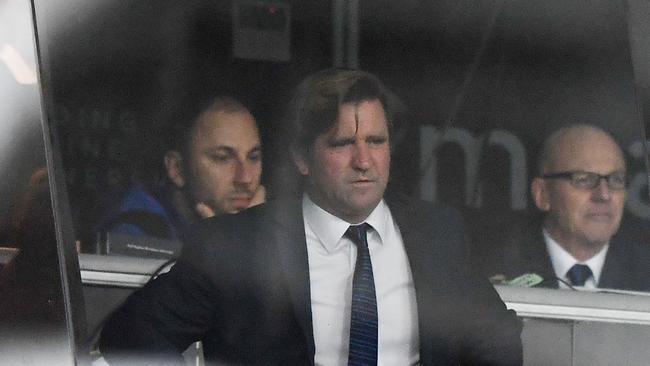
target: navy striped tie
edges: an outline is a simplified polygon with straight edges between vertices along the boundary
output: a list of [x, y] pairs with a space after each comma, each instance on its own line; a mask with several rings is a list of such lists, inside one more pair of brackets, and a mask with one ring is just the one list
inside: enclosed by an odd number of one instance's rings
[[351, 308], [351, 318], [348, 365], [377, 365], [378, 341], [378, 324], [377, 305], [374, 280], [371, 261], [366, 234], [369, 224], [365, 223], [357, 226], [350, 226], [345, 235], [357, 245], [357, 257], [354, 274]]

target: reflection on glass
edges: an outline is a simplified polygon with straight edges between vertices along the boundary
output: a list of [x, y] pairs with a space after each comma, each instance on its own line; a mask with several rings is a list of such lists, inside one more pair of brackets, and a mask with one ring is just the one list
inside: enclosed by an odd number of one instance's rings
[[[473, 238], [473, 255], [484, 274], [499, 283], [560, 288], [608, 288], [650, 291], [649, 249], [650, 203], [643, 146], [636, 120], [630, 53], [625, 12], [618, 2], [516, 1], [397, 2], [384, 0], [355, 2], [359, 7], [331, 9], [344, 2], [280, 1], [276, 4], [199, 0], [188, 2], [162, 0], [153, 5], [136, 0], [78, 3], [54, 0], [42, 3], [42, 14], [52, 14], [53, 32], [45, 32], [41, 39], [50, 49], [51, 96], [55, 105], [48, 111], [61, 142], [65, 172], [75, 216], [76, 231], [83, 253], [110, 253], [106, 219], [134, 192], [167, 202], [170, 185], [176, 197], [184, 197], [193, 187], [172, 183], [164, 162], [170, 146], [178, 147], [180, 134], [169, 126], [180, 120], [179, 113], [206, 95], [232, 94], [250, 108], [259, 125], [264, 159], [263, 183], [271, 195], [283, 189], [288, 173], [283, 118], [291, 89], [305, 74], [335, 64], [357, 65], [380, 76], [408, 105], [411, 128], [395, 140], [391, 187], [409, 194], [454, 205], [465, 213]], [[2, 115], [19, 115], [0, 127], [0, 157], [6, 183], [0, 187], [0, 219], [7, 223], [1, 233], [0, 247], [22, 247], [25, 223], [37, 219], [24, 213], [29, 206], [46, 213], [48, 208], [36, 203], [29, 181], [43, 164], [41, 135], [29, 133], [38, 123], [38, 113], [13, 113], [36, 97], [33, 54], [19, 42], [0, 38], [1, 81]], [[558, 128], [575, 123], [590, 123], [608, 132], [625, 153], [628, 182], [625, 208], [619, 191], [600, 181], [595, 189], [579, 190], [563, 177], [541, 179], [536, 176], [584, 170], [604, 176], [621, 169], [620, 161], [576, 161], [578, 150], [563, 151], [562, 165], [552, 165], [542, 173], [536, 166], [543, 139]], [[119, 245], [154, 249], [162, 257], [176, 256], [179, 245], [155, 217], [142, 218], [152, 235], [122, 240]], [[620, 156], [610, 143], [596, 143], [583, 135], [568, 145], [586, 144], [586, 157]], [[572, 270], [574, 263], [592, 265], [588, 272]], [[0, 257], [10, 262], [17, 252], [6, 249]], [[29, 164], [8, 163], [19, 156], [31, 159]], [[590, 239], [594, 246], [577, 246], [576, 239]], [[55, 239], [43, 236], [40, 246]], [[44, 294], [45, 301], [57, 296]]]
[[[530, 0], [516, 3], [462, 2], [456, 4], [424, 3], [409, 8], [389, 1], [359, 2], [359, 8], [345, 9], [332, 20], [331, 4], [294, 5], [241, 7], [219, 2], [197, 1], [185, 5], [165, 0], [150, 8], [136, 1], [104, 2], [101, 8], [57, 4], [59, 13], [76, 12], [79, 24], [60, 22], [58, 32], [68, 37], [52, 37], [53, 117], [62, 142], [65, 168], [83, 252], [105, 253], [101, 222], [135, 186], [155, 195], [164, 188], [165, 175], [162, 165], [166, 142], [177, 137], [168, 126], [176, 111], [197, 95], [225, 93], [240, 97], [258, 119], [264, 144], [265, 180], [273, 194], [275, 177], [284, 175], [281, 121], [290, 89], [303, 74], [331, 65], [335, 54], [344, 62], [347, 56], [358, 56], [358, 65], [378, 75], [407, 102], [414, 125], [394, 151], [393, 186], [408, 193], [456, 205], [466, 212], [474, 232], [476, 258], [482, 258], [501, 245], [503, 224], [526, 230], [526, 225], [508, 225], [511, 218], [522, 214], [536, 216], [537, 209], [528, 187], [535, 173], [535, 160], [543, 137], [564, 124], [590, 122], [612, 133], [626, 153], [639, 136], [635, 118], [631, 64], [625, 10], [618, 3], [602, 1], [591, 6], [557, 1], [546, 2], [542, 7]], [[646, 224], [650, 217], [643, 213], [644, 202], [631, 190], [618, 235], [642, 235], [635, 227]], [[242, 50], [252, 33], [282, 46], [282, 58], [264, 47]], [[627, 167], [631, 183], [640, 170], [641, 157], [635, 155]], [[71, 55], [76, 58], [77, 72], [70, 73]], [[101, 50], [88, 45], [102, 43]]]
[[[170, 185], [163, 164], [168, 145], [180, 138], [170, 126], [180, 111], [201, 95], [228, 94], [243, 100], [257, 119], [264, 144], [264, 183], [272, 194], [280, 189], [287, 170], [282, 121], [290, 90], [303, 75], [331, 65], [334, 58], [348, 61], [353, 54], [358, 65], [378, 75], [406, 101], [413, 124], [395, 144], [392, 187], [424, 198], [456, 205], [466, 213], [474, 238], [474, 254], [485, 268], [486, 276], [501, 275], [508, 281], [530, 272], [540, 276], [519, 278], [520, 283], [565, 287], [572, 264], [559, 269], [548, 258], [550, 250], [570, 252], [562, 228], [582, 226], [570, 216], [579, 208], [549, 213], [548, 205], [538, 198], [531, 184], [553, 189], [568, 188], [566, 179], [534, 179], [539, 173], [535, 165], [543, 138], [559, 127], [575, 123], [591, 123], [610, 133], [626, 154], [639, 138], [633, 96], [633, 77], [624, 8], [605, 0], [589, 5], [559, 1], [478, 2], [420, 2], [409, 7], [394, 1], [359, 1], [359, 9], [344, 9], [334, 20], [330, 2], [306, 5], [283, 1], [279, 8], [257, 4], [233, 8], [230, 3], [198, 0], [187, 4], [162, 0], [152, 7], [138, 1], [104, 1], [102, 7], [53, 1], [46, 6], [58, 7], [58, 13], [75, 14], [79, 23], [61, 23], [56, 35], [51, 35], [52, 115], [63, 146], [63, 155], [77, 227], [76, 231], [84, 252], [105, 254], [107, 238], [103, 234], [103, 219], [136, 188], [156, 197]], [[594, 189], [584, 193], [587, 201], [610, 201], [594, 213], [599, 244], [591, 255], [568, 254], [582, 264], [594, 258], [602, 263], [592, 270], [586, 286], [648, 290], [647, 266], [635, 265], [646, 258], [647, 229], [649, 204], [635, 178], [643, 171], [644, 155], [633, 155], [626, 163], [629, 180], [626, 209], [618, 191], [607, 194]], [[574, 166], [554, 166], [552, 173], [580, 170], [606, 175], [622, 168], [618, 163], [607, 165], [581, 163]], [[608, 280], [609, 265], [622, 261], [621, 271], [620, 280]], [[521, 257], [541, 264], [520, 269], [513, 263]], [[244, 39], [269, 39], [268, 44], [253, 46]], [[2, 51], [3, 58], [11, 58], [9, 51]]]
[[[494, 280], [529, 286], [568, 287], [557, 279], [570, 283], [567, 273], [574, 263], [598, 262], [584, 285], [580, 287], [650, 290], [650, 246], [647, 242], [650, 213], [647, 199], [638, 192], [647, 188], [631, 184], [627, 193], [619, 190], [604, 193], [576, 191], [569, 197], [570, 182], [564, 179], [534, 179], [538, 175], [580, 170], [606, 175], [625, 169], [632, 184], [638, 175], [645, 172], [642, 155], [627, 156], [641, 136], [636, 113], [627, 14], [621, 3], [601, 1], [587, 5], [576, 2], [547, 1], [542, 5], [533, 1], [505, 2], [461, 2], [452, 5], [425, 3], [410, 8], [388, 2], [360, 2], [360, 65], [379, 75], [407, 102], [419, 122], [420, 166], [405, 169], [404, 177], [418, 180], [422, 198], [450, 203], [464, 210], [473, 236], [473, 253], [478, 267]], [[578, 123], [590, 124], [608, 132], [620, 147], [606, 150], [593, 141], [585, 155], [597, 161], [577, 160], [578, 148], [561, 159], [566, 165], [552, 166], [553, 171], [540, 172], [537, 163], [543, 140], [560, 127]], [[553, 202], [537, 201], [534, 186], [548, 187], [543, 192], [552, 196]], [[623, 151], [627, 160], [623, 163], [619, 152], [602, 161], [594, 152]], [[595, 244], [576, 251], [573, 242], [581, 236]], [[546, 228], [553, 243], [544, 237], [542, 228]], [[396, 166], [408, 165], [410, 161], [403, 158]]]
[[39, 88], [36, 77], [35, 49], [30, 6], [29, 2], [12, 0], [0, 3], [0, 98], [4, 101], [0, 105], [0, 174], [3, 178], [0, 187], [0, 283], [0, 352], [4, 364], [71, 364], [73, 359], [66, 323], [65, 306], [59, 265], [56, 235], [45, 157]]

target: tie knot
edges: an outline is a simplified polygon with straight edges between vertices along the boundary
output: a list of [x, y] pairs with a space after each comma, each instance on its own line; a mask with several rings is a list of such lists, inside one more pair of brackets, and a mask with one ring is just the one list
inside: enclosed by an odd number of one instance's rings
[[356, 244], [357, 246], [366, 247], [368, 246], [367, 241], [367, 230], [371, 227], [368, 223], [363, 223], [359, 225], [351, 225], [346, 232], [344, 236], [348, 238]]
[[593, 274], [589, 266], [582, 264], [576, 264], [567, 272], [567, 276], [571, 282], [575, 286], [584, 286], [587, 279], [593, 275]]

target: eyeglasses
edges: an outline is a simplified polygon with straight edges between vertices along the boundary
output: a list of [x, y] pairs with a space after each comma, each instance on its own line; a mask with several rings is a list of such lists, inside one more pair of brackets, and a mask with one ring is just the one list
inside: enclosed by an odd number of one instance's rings
[[607, 175], [602, 175], [594, 172], [574, 171], [568, 171], [566, 172], [560, 172], [542, 175], [541, 178], [546, 179], [565, 179], [569, 181], [571, 185], [579, 189], [588, 190], [594, 189], [599, 185], [601, 180], [605, 180], [609, 189], [614, 190], [624, 190], [626, 187], [626, 177], [625, 172], [618, 171]]

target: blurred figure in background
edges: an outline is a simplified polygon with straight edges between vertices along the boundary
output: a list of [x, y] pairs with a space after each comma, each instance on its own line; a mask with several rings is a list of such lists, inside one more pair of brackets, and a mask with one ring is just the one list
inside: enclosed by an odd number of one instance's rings
[[10, 219], [11, 242], [18, 250], [18, 254], [0, 270], [0, 322], [4, 328], [10, 323], [27, 330], [30, 324], [56, 324], [64, 314], [58, 263], [57, 254], [56, 234], [47, 171], [45, 167], [39, 167], [33, 172], [22, 200]]
[[175, 149], [167, 151], [164, 158], [167, 175], [176, 187], [184, 191], [183, 202], [176, 205], [186, 217], [196, 213], [205, 218], [218, 214], [235, 213], [264, 201], [265, 191], [261, 184], [262, 162], [261, 144], [256, 121], [248, 109], [232, 98], [221, 97], [216, 99], [198, 116], [191, 128], [185, 129], [191, 133], [180, 134], [181, 138]]
[[219, 96], [202, 103], [197, 101], [182, 108], [174, 118], [175, 122], [169, 131], [171, 139], [163, 158], [166, 176], [169, 184], [162, 194], [151, 193], [141, 184], [135, 184], [127, 193], [116, 210], [100, 223], [100, 231], [136, 235], [147, 235], [171, 239], [178, 239], [180, 231], [194, 220], [222, 214], [235, 213], [254, 205], [264, 202], [266, 193], [261, 183], [262, 165], [262, 156], [260, 136], [255, 119], [244, 105], [232, 97]]

